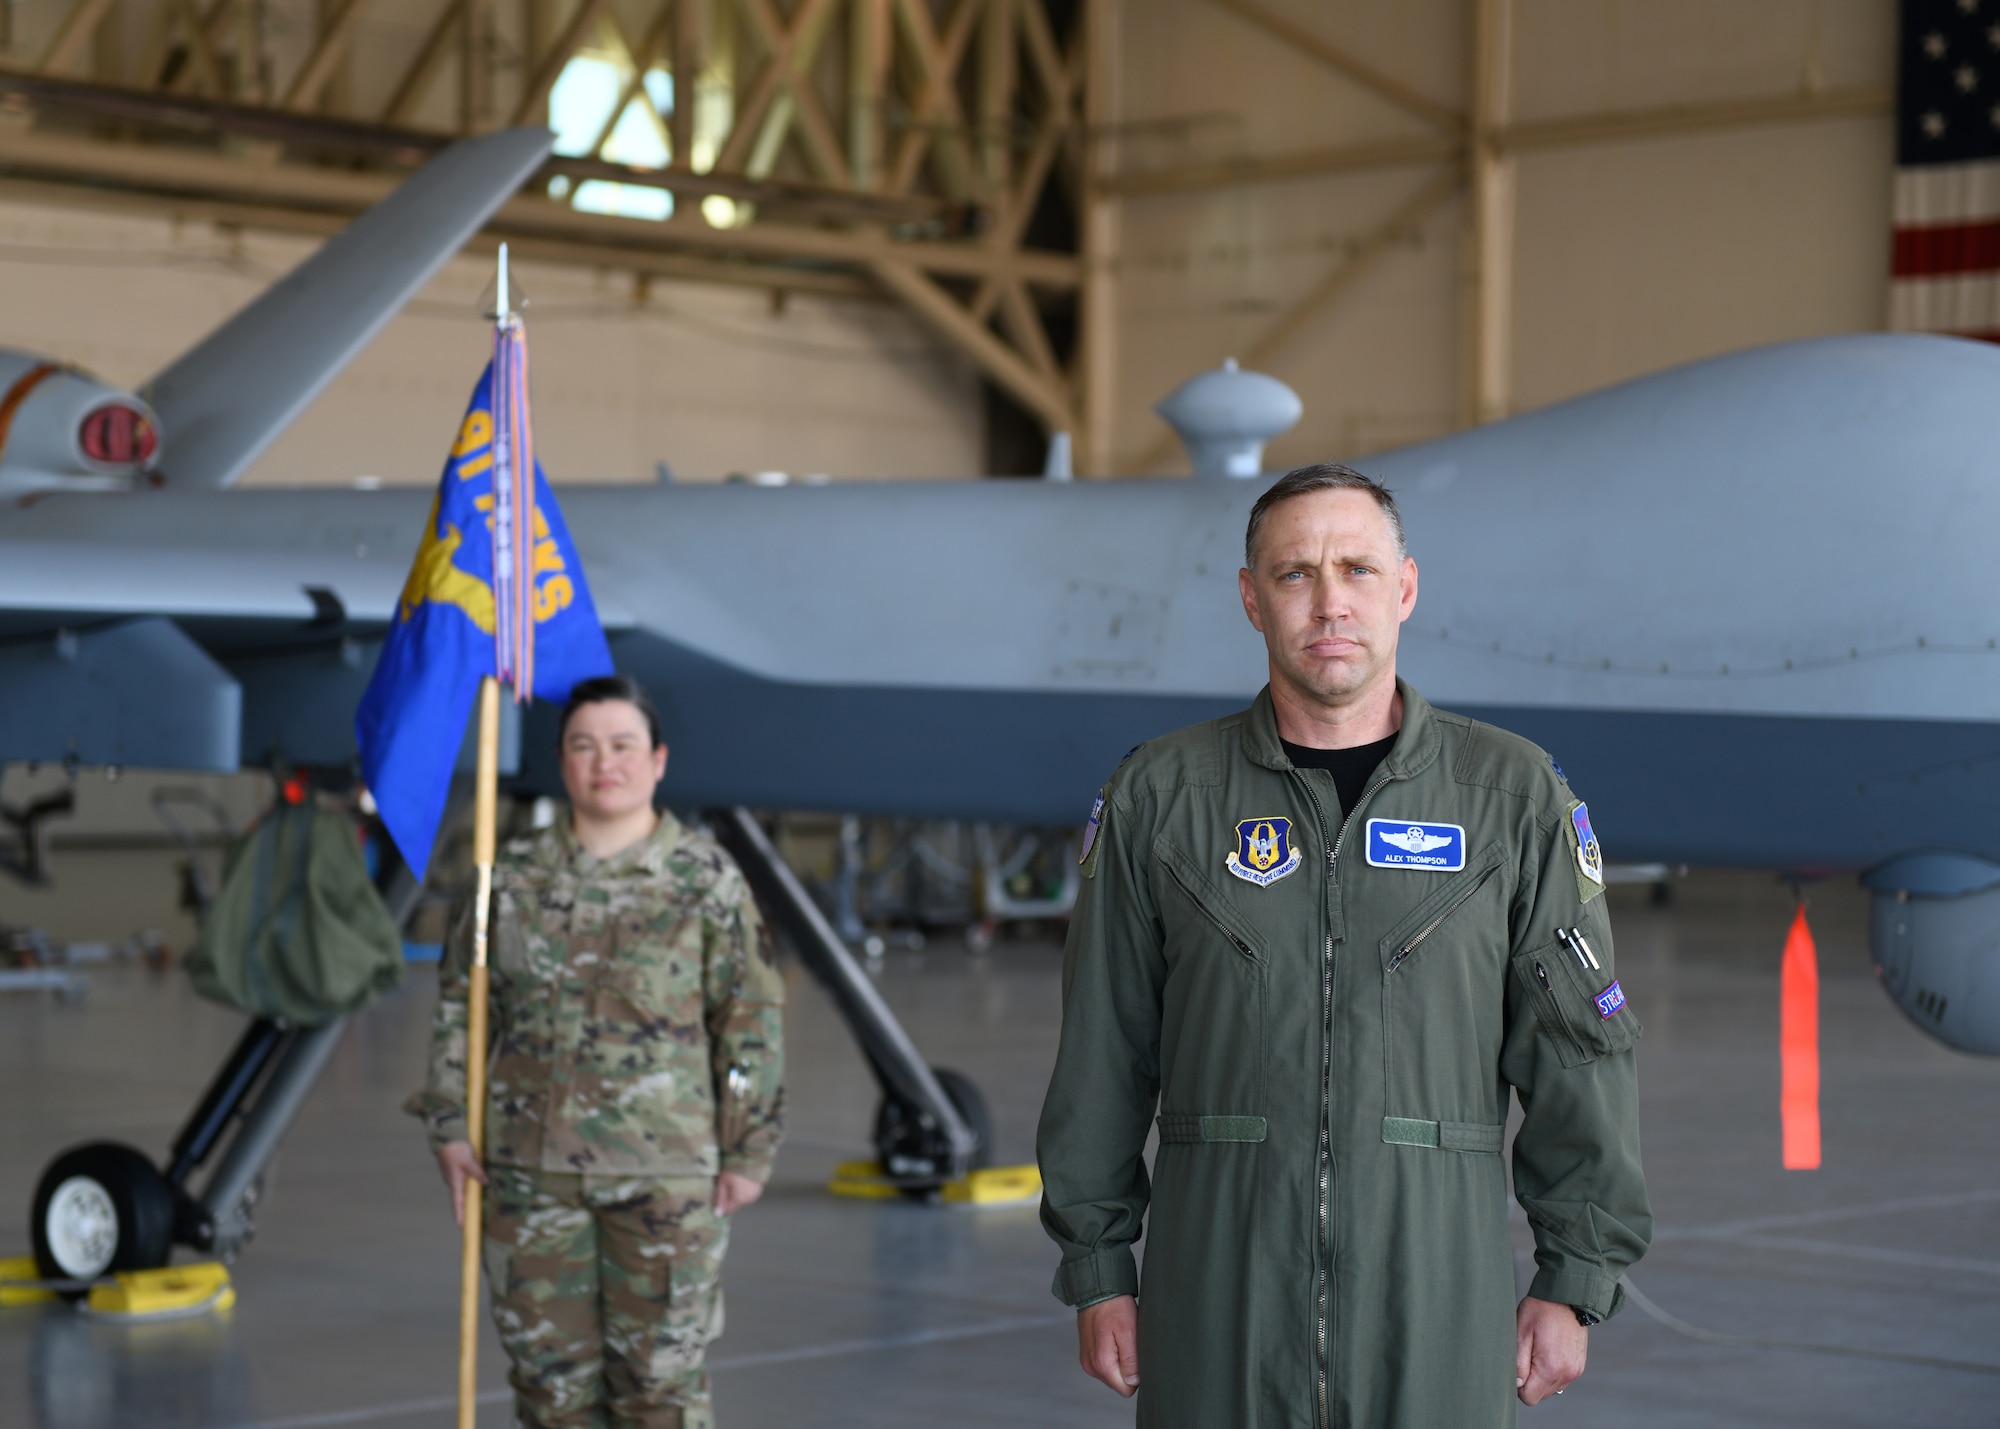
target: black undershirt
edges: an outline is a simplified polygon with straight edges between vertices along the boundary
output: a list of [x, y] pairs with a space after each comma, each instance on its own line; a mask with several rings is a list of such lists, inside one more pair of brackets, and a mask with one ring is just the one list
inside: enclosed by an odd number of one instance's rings
[[1324, 749], [1302, 746], [1281, 739], [1281, 744], [1287, 756], [1296, 768], [1324, 770], [1332, 774], [1343, 820], [1359, 800], [1373, 774], [1394, 745], [1398, 736], [1394, 733], [1385, 739], [1366, 745], [1335, 749]]

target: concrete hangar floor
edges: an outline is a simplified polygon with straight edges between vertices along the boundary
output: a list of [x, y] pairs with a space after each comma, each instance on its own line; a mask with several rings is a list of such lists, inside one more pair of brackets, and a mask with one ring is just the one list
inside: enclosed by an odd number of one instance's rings
[[[1865, 950], [1865, 904], [1847, 887], [1819, 890], [1811, 910], [1822, 959], [1825, 1168], [1804, 1174], [1778, 1168], [1776, 973], [1790, 896], [1767, 877], [1697, 873], [1659, 910], [1639, 890], [1613, 889], [1624, 977], [1648, 1026], [1641, 1052], [1646, 1155], [1660, 1235], [1633, 1279], [1679, 1330], [1635, 1306], [1593, 1334], [1587, 1378], [1523, 1422], [1556, 1425], [1994, 1426], [2000, 1416], [2000, 1064], [1951, 1053], [1912, 1030], [1875, 986]], [[41, 1429], [289, 1429], [343, 1425], [412, 1429], [451, 1424], [457, 1242], [416, 1127], [396, 1109], [418, 1079], [434, 981], [421, 971], [354, 1026], [285, 1144], [255, 1242], [234, 1268], [240, 1301], [231, 1316], [127, 1327], [89, 1322], [62, 1306], [0, 1309], [0, 1425]], [[1071, 1316], [1047, 1295], [1053, 1257], [1030, 1208], [979, 1211], [833, 1199], [822, 1188], [837, 1161], [864, 1154], [874, 1087], [824, 995], [792, 969], [792, 1132], [770, 1195], [740, 1219], [727, 1271], [729, 1330], [714, 1352], [719, 1418], [727, 1426], [1123, 1425], [1132, 1412], [1076, 1369]], [[65, 1005], [35, 994], [0, 998], [0, 1255], [25, 1253], [28, 1201], [41, 1166], [63, 1145], [104, 1136], [162, 1150], [240, 1028], [235, 1016], [195, 1000], [182, 978], [128, 966], [95, 971], [87, 998]], [[1026, 1161], [1057, 1030], [1059, 949], [1005, 940], [979, 959], [942, 937], [923, 954], [889, 953], [880, 982], [921, 1047], [974, 1076], [993, 1102], [1000, 1161]], [[490, 1340], [481, 1359], [482, 1425], [508, 1422], [502, 1360]], [[1516, 1213], [1517, 1262], [1526, 1265], [1527, 1237]]]

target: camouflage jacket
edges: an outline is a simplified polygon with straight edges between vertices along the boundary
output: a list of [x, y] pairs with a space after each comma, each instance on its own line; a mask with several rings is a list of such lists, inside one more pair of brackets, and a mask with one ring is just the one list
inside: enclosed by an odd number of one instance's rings
[[[626, 1175], [712, 1175], [721, 1169], [765, 1181], [782, 1134], [782, 989], [769, 938], [739, 869], [715, 842], [664, 813], [653, 837], [606, 860], [584, 851], [566, 821], [506, 846], [496, 862], [490, 928], [489, 1091], [484, 1160], [489, 1166]], [[426, 1086], [406, 1107], [425, 1121], [434, 1148], [465, 1137], [465, 1057], [472, 918], [469, 897], [455, 915], [442, 966]]]

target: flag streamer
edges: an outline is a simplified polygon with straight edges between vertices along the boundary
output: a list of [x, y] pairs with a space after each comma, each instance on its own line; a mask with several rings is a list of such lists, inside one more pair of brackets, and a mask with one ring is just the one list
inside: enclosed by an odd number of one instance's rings
[[524, 325], [516, 314], [504, 314], [496, 327], [493, 364], [494, 472], [493, 568], [496, 579], [496, 668], [500, 682], [511, 687], [516, 702], [530, 700], [534, 686], [534, 587], [536, 547], [542, 536], [535, 523], [535, 462], [528, 390], [528, 359]]

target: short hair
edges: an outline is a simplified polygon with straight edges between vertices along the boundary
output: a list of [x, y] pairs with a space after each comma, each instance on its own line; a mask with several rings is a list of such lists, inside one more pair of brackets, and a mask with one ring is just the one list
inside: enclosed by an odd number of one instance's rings
[[1262, 524], [1270, 509], [1281, 502], [1322, 490], [1362, 490], [1374, 498], [1388, 523], [1399, 561], [1408, 556], [1406, 535], [1398, 507], [1390, 490], [1379, 482], [1343, 464], [1327, 462], [1293, 469], [1282, 476], [1260, 495], [1250, 510], [1245, 539], [1245, 565], [1254, 571], [1256, 542]]
[[587, 705], [606, 702], [621, 701], [632, 704], [642, 715], [648, 728], [652, 748], [659, 748], [663, 742], [657, 710], [643, 687], [632, 677], [622, 674], [589, 678], [574, 686], [563, 708], [559, 724], [557, 744], [560, 749], [571, 719], [578, 710]]

